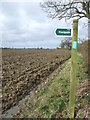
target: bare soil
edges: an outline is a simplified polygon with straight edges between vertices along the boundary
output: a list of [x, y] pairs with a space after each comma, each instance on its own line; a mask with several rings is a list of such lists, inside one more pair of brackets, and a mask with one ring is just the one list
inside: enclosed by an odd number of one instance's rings
[[9, 109], [13, 106], [19, 103], [17, 102], [19, 101], [23, 98], [39, 84], [45, 81], [47, 77], [63, 63], [70, 58], [70, 51], [68, 50], [44, 50], [24, 49], [3, 49], [2, 52], [2, 73], [3, 77], [2, 82], [2, 111], [4, 112]]

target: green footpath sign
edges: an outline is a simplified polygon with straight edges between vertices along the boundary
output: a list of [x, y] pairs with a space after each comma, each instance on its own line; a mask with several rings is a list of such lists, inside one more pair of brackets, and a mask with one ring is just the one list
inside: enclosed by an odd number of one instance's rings
[[61, 37], [65, 36], [66, 38], [66, 36], [71, 37], [71, 29], [59, 28], [57, 28], [55, 32], [57, 36], [61, 36]]

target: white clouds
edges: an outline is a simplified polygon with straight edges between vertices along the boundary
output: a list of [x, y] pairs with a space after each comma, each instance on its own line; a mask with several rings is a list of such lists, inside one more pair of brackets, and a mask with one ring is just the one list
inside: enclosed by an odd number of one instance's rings
[[24, 9], [20, 8], [19, 8], [18, 12], [19, 12], [20, 17], [25, 18], [26, 17], [26, 13]]
[[3, 26], [3, 20], [4, 22], [6, 18], [0, 11], [0, 27], [2, 30]]
[[[46, 47], [54, 48], [58, 46], [59, 46], [60, 42], [63, 39], [61, 38], [57, 38], [54, 33], [55, 29], [61, 27], [65, 27], [65, 26], [70, 28], [72, 27], [70, 22], [66, 23], [65, 22], [64, 20], [58, 21], [59, 20], [48, 21], [48, 19], [44, 13], [41, 9], [39, 3], [29, 2], [28, 4], [27, 2], [23, 3], [18, 3], [18, 2], [13, 3], [9, 2], [11, 3], [3, 3], [2, 6], [2, 13], [0, 14], [0, 18], [2, 22], [0, 22], [2, 26], [2, 44], [3, 46], [12, 47], [43, 47], [48, 48]], [[80, 24], [80, 28], [79, 31], [81, 31], [82, 26]], [[85, 36], [84, 32], [83, 35]], [[80, 33], [81, 35], [81, 32]]]
[[0, 14], [0, 22], [4, 21], [6, 17], [1, 13]]
[[1, 2], [19, 2], [17, 3], [21, 2], [25, 2], [29, 3], [32, 2], [30, 3], [34, 2], [32, 3], [38, 3], [42, 1], [43, 0], [12, 0], [14, 1], [10, 0], [1, 0]]

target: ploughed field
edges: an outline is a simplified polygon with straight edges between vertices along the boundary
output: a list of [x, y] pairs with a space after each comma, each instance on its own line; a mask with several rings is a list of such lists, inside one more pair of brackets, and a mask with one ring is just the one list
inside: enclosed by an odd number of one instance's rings
[[45, 81], [48, 76], [56, 69], [57, 69], [59, 65], [63, 63], [70, 58], [70, 51], [68, 50], [61, 50], [63, 49], [55, 50], [46, 50], [40, 49], [42, 50], [28, 49], [3, 49], [2, 52], [2, 73], [3, 77], [2, 82], [2, 110], [3, 112], [15, 105], [18, 104], [18, 101], [25, 97], [27, 94], [35, 88], [36, 88], [38, 84]]

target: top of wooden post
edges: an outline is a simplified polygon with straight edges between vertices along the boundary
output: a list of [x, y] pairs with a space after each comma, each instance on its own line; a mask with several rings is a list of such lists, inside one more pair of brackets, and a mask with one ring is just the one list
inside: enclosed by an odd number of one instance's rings
[[78, 24], [78, 19], [73, 19], [73, 22], [76, 23], [77, 22]]

